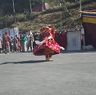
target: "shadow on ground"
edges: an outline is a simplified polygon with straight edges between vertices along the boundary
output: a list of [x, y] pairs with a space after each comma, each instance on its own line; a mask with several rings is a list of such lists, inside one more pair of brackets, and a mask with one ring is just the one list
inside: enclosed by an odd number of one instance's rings
[[38, 63], [49, 62], [45, 60], [27, 60], [29, 61], [25, 61], [13, 62], [8, 62], [0, 63], [0, 65], [9, 64], [29, 64]]

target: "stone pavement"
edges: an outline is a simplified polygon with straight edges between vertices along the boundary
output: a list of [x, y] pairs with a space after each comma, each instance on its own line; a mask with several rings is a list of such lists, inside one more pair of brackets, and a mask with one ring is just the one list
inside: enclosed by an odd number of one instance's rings
[[31, 53], [23, 53], [5, 54], [0, 54], [0, 95], [96, 95], [96, 52], [85, 52], [80, 53], [80, 52], [78, 53], [63, 53], [56, 55], [53, 56], [54, 61], [45, 62], [47, 61], [45, 61], [43, 56], [35, 56]]

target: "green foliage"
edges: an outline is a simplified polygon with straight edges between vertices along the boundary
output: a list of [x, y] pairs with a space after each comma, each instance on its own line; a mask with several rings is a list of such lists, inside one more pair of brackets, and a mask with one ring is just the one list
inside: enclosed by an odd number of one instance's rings
[[[25, 8], [27, 11], [30, 11], [30, 4], [29, 0], [13, 0], [14, 2], [15, 7], [14, 5], [16, 13], [16, 14], [19, 13], [24, 13]], [[13, 14], [13, 5], [12, 0], [0, 0], [0, 11], [2, 11], [2, 15], [5, 15], [8, 14], [6, 15]], [[31, 0], [32, 7], [38, 5], [40, 3], [42, 3], [41, 0]], [[1, 14], [1, 13], [0, 12], [0, 14]]]
[[[50, 6], [54, 7], [55, 6], [59, 6], [60, 2], [60, 0], [13, 0], [15, 5], [15, 9], [16, 13], [24, 13], [24, 10], [26, 10], [30, 12], [30, 2], [28, 1], [31, 1], [32, 8], [33, 7], [37, 5], [42, 3], [43, 2], [48, 2]], [[1, 11], [0, 15], [2, 12], [2, 15], [11, 14], [13, 14], [13, 5], [12, 0], [0, 0], [0, 13]], [[71, 1], [73, 0], [69, 0], [67, 1]], [[63, 1], [65, 0], [61, 0]]]
[[26, 15], [24, 14], [19, 14], [15, 15], [16, 22], [17, 21], [22, 22], [22, 21], [26, 21]]

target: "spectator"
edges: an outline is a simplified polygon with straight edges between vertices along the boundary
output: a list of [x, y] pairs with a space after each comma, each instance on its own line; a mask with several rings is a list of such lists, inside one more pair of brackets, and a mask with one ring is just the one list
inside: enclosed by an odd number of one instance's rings
[[14, 52], [16, 50], [15, 47], [14, 38], [12, 37], [11, 36], [10, 47], [11, 52]]
[[0, 33], [0, 54], [2, 51], [2, 38]]
[[5, 53], [10, 52], [10, 37], [8, 33], [9, 32], [5, 32], [5, 34], [3, 36], [3, 42], [4, 46], [3, 44], [4, 48], [4, 51]]

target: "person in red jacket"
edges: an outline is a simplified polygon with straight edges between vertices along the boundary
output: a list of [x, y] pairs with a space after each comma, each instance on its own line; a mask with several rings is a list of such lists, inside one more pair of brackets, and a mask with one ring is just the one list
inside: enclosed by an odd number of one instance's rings
[[7, 52], [5, 53], [10, 52], [10, 37], [8, 33], [9, 32], [5, 32], [5, 34], [3, 36], [3, 40], [4, 48], [4, 52]]

